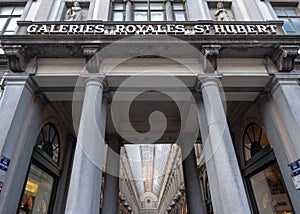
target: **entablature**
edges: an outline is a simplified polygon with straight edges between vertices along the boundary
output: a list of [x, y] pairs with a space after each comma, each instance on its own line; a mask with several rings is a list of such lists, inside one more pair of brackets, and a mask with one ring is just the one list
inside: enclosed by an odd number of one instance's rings
[[[173, 45], [172, 57], [176, 58], [194, 58], [191, 53], [182, 51], [178, 45], [180, 43], [186, 43], [195, 47], [200, 53], [204, 54], [213, 66], [214, 70], [217, 70], [217, 58], [271, 58], [277, 66], [278, 71], [289, 71], [293, 69], [293, 64], [299, 48], [300, 40], [300, 35], [286, 35], [282, 34], [282, 21], [269, 21], [265, 22], [259, 21], [254, 22], [245, 21], [241, 22], [233, 21], [229, 22], [211, 21], [185, 22], [181, 23], [175, 22], [154, 23], [124, 22], [120, 23], [112, 22], [51, 22], [32, 22], [24, 21], [18, 23], [20, 27], [17, 35], [0, 36], [1, 43], [9, 59], [9, 63], [12, 71], [23, 71], [29, 59], [36, 58], [84, 58], [89, 59], [96, 53], [111, 44], [118, 43], [118, 47], [125, 48], [130, 53], [125, 56], [127, 59], [132, 51], [132, 57], [136, 57], [136, 51], [138, 50], [140, 56], [144, 55], [149, 57], [149, 49], [157, 49], [161, 52], [167, 43], [169, 49]], [[116, 49], [113, 53], [105, 57], [116, 58], [122, 58], [125, 53]], [[223, 32], [224, 26], [232, 26]], [[72, 32], [67, 31], [72, 27]], [[11, 53], [11, 47], [15, 49]], [[157, 51], [153, 51], [153, 57]], [[230, 31], [235, 28], [235, 32]], [[107, 29], [115, 29], [110, 31]]]

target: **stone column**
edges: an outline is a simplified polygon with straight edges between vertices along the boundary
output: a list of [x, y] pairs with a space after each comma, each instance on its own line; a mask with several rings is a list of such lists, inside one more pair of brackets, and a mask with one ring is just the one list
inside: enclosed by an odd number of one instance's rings
[[108, 142], [107, 158], [106, 163], [106, 171], [104, 188], [103, 205], [103, 214], [118, 214], [118, 209], [119, 187], [119, 177], [120, 159], [121, 139], [116, 137], [112, 137], [112, 139], [109, 139]]
[[0, 100], [0, 116], [1, 120], [0, 127], [0, 150], [1, 154], [10, 159], [10, 163], [6, 172], [1, 169], [0, 176], [0, 181], [4, 183], [0, 198], [0, 213], [16, 213], [22, 193], [23, 187], [31, 157], [32, 151], [35, 144], [41, 118], [42, 109], [45, 102], [36, 95], [37, 87], [33, 80], [26, 74], [9, 73], [4, 75], [5, 83], [5, 88], [2, 96]]
[[208, 135], [204, 146], [209, 151], [205, 151], [205, 158], [207, 163], [207, 167], [214, 210], [215, 213], [250, 213], [250, 210], [238, 163], [227, 123], [219, 89], [219, 82], [218, 78], [212, 77], [205, 77], [203, 78], [199, 78], [202, 91], [206, 119], [207, 124], [202, 124], [203, 121], [199, 121], [201, 126], [207, 126]]
[[125, 21], [132, 21], [132, 14], [133, 16], [132, 9], [132, 2], [130, 0], [126, 0], [125, 7], [126, 11], [125, 9]]
[[165, 3], [166, 13], [166, 21], [174, 21], [173, 12], [171, 0], [167, 0]]
[[[200, 181], [198, 177], [195, 152], [194, 148], [193, 148], [183, 161], [183, 171], [187, 202], [188, 212], [190, 214], [204, 214], [205, 212], [204, 204], [201, 187], [200, 185]], [[183, 153], [188, 152], [183, 150], [187, 147], [183, 146], [181, 148]]]
[[71, 214], [94, 213], [99, 213], [100, 207], [100, 196], [102, 176], [102, 167], [104, 148], [104, 141], [106, 118], [106, 109], [107, 101], [101, 97], [103, 97], [103, 89], [105, 84], [103, 76], [96, 76], [85, 79], [85, 91], [77, 140], [74, 158], [69, 190], [66, 208], [66, 212], [64, 213]]
[[300, 92], [298, 82], [300, 75], [298, 74], [275, 74], [275, 77], [271, 86], [271, 93], [268, 93], [260, 97], [257, 104], [262, 117], [270, 144], [275, 154], [277, 162], [279, 167], [290, 199], [294, 209], [296, 211], [300, 210], [300, 205], [297, 200], [300, 196], [300, 191], [295, 189], [291, 176], [291, 171], [288, 164], [300, 158], [300, 148], [299, 144], [300, 134], [299, 132], [300, 128], [300, 115], [299, 111], [300, 107]]

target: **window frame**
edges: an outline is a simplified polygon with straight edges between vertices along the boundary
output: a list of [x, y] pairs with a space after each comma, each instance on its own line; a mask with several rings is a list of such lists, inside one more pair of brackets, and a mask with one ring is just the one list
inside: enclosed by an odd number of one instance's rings
[[[110, 20], [113, 21], [125, 21], [126, 11], [126, 3], [125, 5], [124, 1], [111, 1], [111, 13], [110, 18], [111, 16]], [[116, 12], [120, 12], [124, 13], [122, 15], [122, 20], [114, 20], [114, 13]], [[122, 4], [123, 8], [122, 10], [114, 9], [115, 4]]]
[[[20, 20], [24, 12], [25, 8], [26, 5], [19, 2], [18, 3], [16, 2], [15, 4], [9, 3], [4, 5], [0, 4], [0, 8], [6, 8], [13, 7], [12, 12], [11, 10], [10, 14], [6, 14], [2, 15], [0, 13], [0, 19], [5, 19], [5, 25], [4, 23], [3, 27], [0, 32], [0, 35], [10, 35], [15, 33], [18, 28], [18, 24], [14, 29], [15, 30], [7, 30], [8, 27], [11, 23], [12, 19], [17, 18], [19, 19], [16, 22]], [[21, 14], [14, 15], [14, 12], [17, 7], [22, 7], [22, 11]]]
[[[135, 21], [149, 21], [153, 22], [162, 21], [166, 21], [166, 9], [165, 2], [163, 1], [154, 1], [148, 0], [146, 1], [135, 1], [131, 4], [133, 4], [132, 11], [132, 20]], [[151, 13], [153, 12], [162, 12], [163, 14], [163, 20], [151, 20]], [[147, 17], [146, 20], [135, 20], [135, 12], [145, 12], [147, 13]], [[146, 4], [147, 6], [147, 8], [145, 9], [136, 9], [136, 4]], [[162, 6], [162, 8], [160, 9], [151, 9], [151, 4], [161, 4]]]
[[[186, 1], [173, 1], [172, 4], [172, 12], [173, 20], [176, 21], [187, 21], [187, 12]], [[184, 16], [184, 20], [176, 20], [176, 12], [183, 12]], [[183, 9], [176, 9], [174, 8], [174, 4], [182, 4]]]
[[[273, 6], [274, 13], [276, 14], [277, 18], [282, 20], [284, 21], [284, 25], [282, 26], [283, 29], [285, 34], [300, 34], [300, 13], [299, 9], [295, 6], [289, 5], [278, 5], [276, 4], [271, 6]], [[293, 32], [287, 31], [285, 27], [284, 26], [287, 23], [292, 28]], [[289, 15], [287, 12], [287, 10], [294, 10], [294, 11], [296, 15]], [[299, 19], [299, 30], [295, 25], [295, 19]], [[284, 12], [285, 14], [286, 15], [281, 15], [276, 11], [280, 10]]]

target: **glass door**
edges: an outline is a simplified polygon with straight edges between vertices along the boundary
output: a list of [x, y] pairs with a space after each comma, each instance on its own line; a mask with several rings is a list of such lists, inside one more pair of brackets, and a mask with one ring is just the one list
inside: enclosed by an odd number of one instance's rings
[[49, 209], [50, 201], [51, 194], [53, 189], [54, 179], [52, 176], [33, 164], [31, 164], [25, 188], [20, 207], [19, 214], [45, 214], [47, 213]]
[[260, 214], [269, 214], [273, 213], [280, 214], [284, 214], [293, 213], [291, 205], [287, 194], [284, 187], [278, 166], [274, 162], [273, 164], [261, 171], [250, 177], [250, 181], [253, 193], [255, 197], [257, 208]]

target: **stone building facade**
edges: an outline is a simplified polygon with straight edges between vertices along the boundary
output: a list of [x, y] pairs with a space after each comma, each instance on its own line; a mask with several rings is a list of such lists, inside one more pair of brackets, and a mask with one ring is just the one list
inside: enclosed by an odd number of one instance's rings
[[299, 0], [282, 1], [278, 0], [222, 0], [80, 0], [0, 0], [0, 156], [0, 213], [70, 213], [105, 213], [165, 214], [170, 213], [300, 213], [300, 162], [300, 87], [299, 53], [300, 13]]

